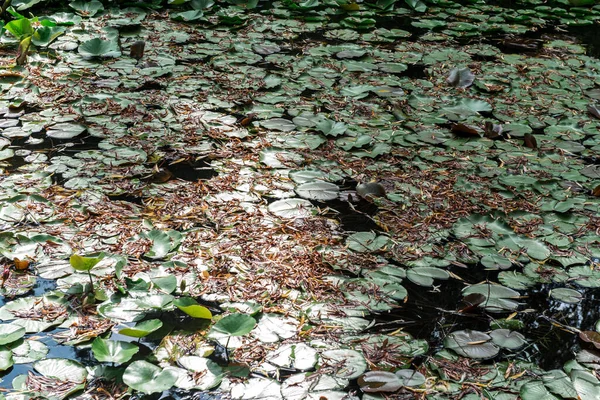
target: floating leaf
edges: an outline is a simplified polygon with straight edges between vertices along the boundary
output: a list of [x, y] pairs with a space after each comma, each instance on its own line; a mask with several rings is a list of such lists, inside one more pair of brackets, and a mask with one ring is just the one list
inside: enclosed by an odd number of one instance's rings
[[0, 345], [8, 344], [16, 341], [24, 336], [26, 332], [25, 328], [18, 325], [10, 324], [2, 324], [0, 327]]
[[70, 264], [75, 270], [80, 271], [89, 271], [101, 261], [104, 257], [104, 253], [100, 253], [100, 255], [96, 257], [91, 257], [81, 256], [77, 254], [72, 255], [69, 260]]
[[121, 329], [119, 331], [120, 334], [137, 338], [144, 337], [157, 330], [161, 328], [163, 325], [162, 321], [158, 319], [151, 319], [136, 323], [134, 326]]
[[357, 351], [348, 349], [338, 349], [336, 350], [327, 350], [322, 353], [320, 362], [322, 366], [329, 366], [334, 368], [334, 376], [347, 379], [355, 379], [362, 375], [368, 367], [365, 359], [361, 353]]
[[86, 127], [80, 124], [70, 123], [59, 123], [49, 127], [46, 133], [47, 136], [54, 139], [58, 139], [62, 140], [71, 139], [79, 135], [85, 131]]
[[328, 136], [333, 136], [335, 137], [341, 135], [346, 131], [347, 127], [343, 122], [339, 122], [325, 119], [316, 124], [316, 128], [324, 134]]
[[0, 372], [5, 371], [13, 366], [14, 363], [13, 356], [12, 352], [9, 350], [0, 348]]
[[450, 276], [448, 272], [442, 269], [433, 267], [415, 267], [408, 270], [406, 274], [407, 278], [414, 283], [423, 286], [433, 286], [434, 280], [435, 279], [447, 280]]
[[520, 297], [519, 293], [509, 288], [500, 285], [486, 284], [476, 284], [463, 289], [463, 297], [475, 293], [480, 294], [486, 297], [486, 300], [480, 305], [490, 311], [515, 310], [518, 306], [518, 301], [512, 300]]
[[525, 337], [518, 332], [511, 331], [507, 329], [497, 329], [489, 333], [494, 343], [500, 347], [509, 349], [513, 350], [522, 347], [526, 342]]
[[268, 206], [268, 210], [272, 213], [280, 217], [287, 218], [307, 217], [312, 215], [312, 211], [314, 207], [310, 201], [302, 199], [282, 199], [284, 200], [279, 200], [272, 203]]
[[395, 372], [395, 373], [402, 381], [402, 386], [412, 387], [416, 387], [421, 386], [425, 384], [426, 380], [425, 376], [419, 372], [411, 369], [402, 369]]
[[132, 388], [146, 394], [159, 393], [169, 389], [174, 385], [178, 378], [178, 375], [174, 372], [167, 369], [163, 369], [146, 361], [138, 360], [129, 365], [125, 370], [123, 374], [123, 382]]
[[207, 319], [212, 319], [212, 314], [209, 309], [203, 306], [199, 305], [197, 301], [192, 298], [188, 297], [183, 297], [173, 301], [173, 304], [182, 311], [187, 314], [194, 318]]
[[351, 235], [347, 238], [346, 243], [349, 249], [359, 252], [371, 252], [379, 250], [386, 246], [389, 242], [389, 237], [382, 235], [377, 235], [373, 232], [358, 232]]
[[212, 328], [214, 331], [230, 336], [241, 336], [245, 335], [254, 329], [256, 325], [256, 320], [249, 315], [240, 313], [235, 313], [226, 316], [219, 320]]
[[487, 359], [492, 358], [497, 355], [499, 351], [498, 347], [491, 342], [492, 337], [482, 332], [473, 330], [464, 330], [451, 333], [444, 340], [444, 346], [462, 356], [477, 359]]
[[393, 373], [385, 371], [369, 371], [358, 378], [358, 384], [363, 392], [369, 393], [376, 392], [394, 392], [398, 390], [403, 386], [402, 381], [398, 376]]
[[108, 340], [97, 337], [92, 344], [92, 351], [96, 359], [100, 362], [123, 363], [129, 361], [139, 350], [138, 346], [134, 344], [122, 341]]
[[600, 333], [592, 331], [580, 331], [579, 334], [580, 339], [586, 342], [593, 344], [596, 348], [600, 349]]
[[33, 365], [34, 369], [46, 377], [58, 379], [58, 380], [79, 383], [84, 382], [87, 377], [88, 373], [85, 367], [84, 367], [79, 363], [73, 360], [57, 358], [50, 358], [35, 362]]
[[550, 291], [550, 296], [555, 299], [569, 304], [575, 304], [580, 302], [583, 298], [582, 294], [578, 291], [573, 289], [565, 288], [557, 288]]
[[306, 183], [297, 186], [295, 190], [298, 195], [304, 198], [313, 200], [324, 201], [332, 200], [338, 198], [339, 190], [338, 186], [332, 183], [321, 181], [314, 181]]
[[466, 68], [453, 68], [450, 72], [446, 80], [449, 84], [456, 87], [465, 88], [471, 86], [476, 76], [469, 70], [471, 69], [464, 67]]
[[99, 38], [94, 38], [83, 43], [78, 47], [78, 51], [82, 56], [87, 57], [119, 57], [121, 54], [118, 45], [115, 41], [111, 40], [103, 40]]

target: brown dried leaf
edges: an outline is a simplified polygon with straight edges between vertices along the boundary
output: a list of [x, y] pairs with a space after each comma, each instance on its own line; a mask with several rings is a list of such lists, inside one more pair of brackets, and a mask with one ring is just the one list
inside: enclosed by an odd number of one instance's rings
[[591, 343], [597, 348], [600, 349], [600, 333], [593, 331], [581, 331], [579, 334], [580, 339], [586, 342]]
[[529, 148], [532, 149], [536, 149], [538, 148], [537, 141], [533, 135], [528, 133], [524, 135], [524, 146]]

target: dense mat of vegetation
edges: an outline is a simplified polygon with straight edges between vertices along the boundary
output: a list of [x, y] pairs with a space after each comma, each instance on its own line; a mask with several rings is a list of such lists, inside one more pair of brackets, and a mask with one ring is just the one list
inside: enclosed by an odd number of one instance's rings
[[94, 399], [152, 396], [251, 399], [599, 399], [600, 325], [596, 322], [600, 281], [600, 61], [594, 56], [600, 8], [588, 0], [540, 0], [455, 2], [448, 0], [405, 1], [285, 0], [279, 2], [187, 0], [124, 2], [18, 0], [3, 4], [4, 27], [0, 47], [0, 263], [4, 271], [0, 280], [0, 399], [79, 397]]

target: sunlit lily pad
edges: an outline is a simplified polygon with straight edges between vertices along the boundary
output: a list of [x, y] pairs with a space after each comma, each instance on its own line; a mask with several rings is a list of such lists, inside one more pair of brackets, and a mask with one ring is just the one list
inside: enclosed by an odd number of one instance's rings
[[171, 388], [176, 382], [179, 375], [167, 368], [163, 369], [146, 361], [138, 360], [129, 365], [125, 370], [123, 374], [123, 382], [130, 387], [143, 393], [149, 394], [153, 393], [162, 392]]
[[274, 202], [270, 204], [268, 208], [270, 212], [276, 215], [284, 218], [288, 218], [305, 217], [312, 215], [312, 211], [314, 208], [310, 201], [302, 199], [282, 199]]

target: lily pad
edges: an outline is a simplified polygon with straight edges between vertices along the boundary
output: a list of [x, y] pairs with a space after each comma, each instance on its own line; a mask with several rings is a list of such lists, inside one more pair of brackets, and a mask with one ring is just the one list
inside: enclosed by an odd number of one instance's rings
[[138, 360], [129, 365], [125, 370], [123, 374], [123, 382], [132, 388], [146, 394], [159, 393], [169, 389], [174, 386], [179, 376], [174, 372], [168, 369], [163, 369], [146, 361]]
[[463, 330], [450, 333], [444, 340], [444, 346], [462, 356], [477, 359], [487, 359], [495, 357], [498, 353], [499, 349], [492, 341], [492, 337], [482, 332], [473, 330]]

